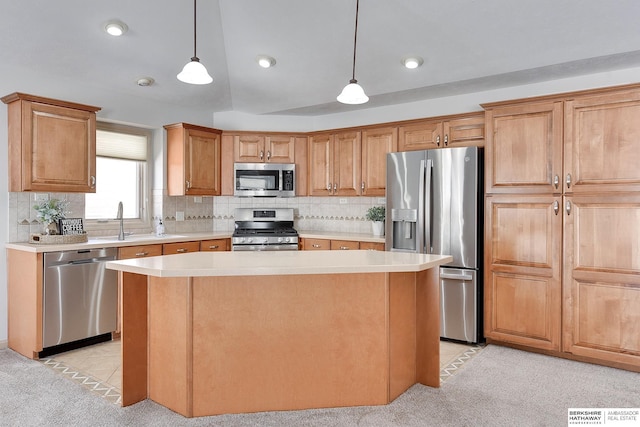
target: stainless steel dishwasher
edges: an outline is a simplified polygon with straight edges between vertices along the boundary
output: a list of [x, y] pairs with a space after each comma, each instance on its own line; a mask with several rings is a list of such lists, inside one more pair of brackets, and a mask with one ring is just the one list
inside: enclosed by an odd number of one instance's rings
[[[117, 314], [117, 271], [105, 269], [105, 262], [117, 259], [117, 248], [105, 248], [44, 253], [43, 326], [43, 353], [49, 348], [107, 334], [116, 330]], [[49, 350], [48, 354], [56, 353]]]

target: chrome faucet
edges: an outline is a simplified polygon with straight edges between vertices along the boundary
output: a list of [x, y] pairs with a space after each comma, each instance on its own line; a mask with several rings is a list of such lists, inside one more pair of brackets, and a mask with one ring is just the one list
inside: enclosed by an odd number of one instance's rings
[[116, 219], [120, 221], [120, 227], [119, 231], [118, 240], [122, 241], [125, 240], [124, 228], [123, 223], [123, 204], [121, 200], [118, 205], [117, 217]]

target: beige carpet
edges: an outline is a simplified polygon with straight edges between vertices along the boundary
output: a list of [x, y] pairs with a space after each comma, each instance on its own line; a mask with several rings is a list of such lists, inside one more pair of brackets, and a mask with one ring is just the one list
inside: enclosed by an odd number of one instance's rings
[[11, 426], [237, 426], [450, 426], [567, 426], [567, 409], [574, 407], [640, 407], [640, 374], [631, 372], [566, 360], [495, 346], [487, 346], [437, 389], [415, 385], [389, 405], [368, 407], [334, 408], [313, 410], [232, 415], [186, 419], [148, 400], [126, 408], [114, 405], [47, 368], [41, 363], [29, 360], [9, 350], [0, 350], [0, 426]]

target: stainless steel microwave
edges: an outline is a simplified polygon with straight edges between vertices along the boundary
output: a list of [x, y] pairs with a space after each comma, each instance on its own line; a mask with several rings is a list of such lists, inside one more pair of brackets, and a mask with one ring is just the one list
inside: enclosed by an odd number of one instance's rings
[[234, 163], [234, 178], [235, 182], [234, 191], [234, 196], [245, 197], [295, 197], [295, 164], [259, 163]]

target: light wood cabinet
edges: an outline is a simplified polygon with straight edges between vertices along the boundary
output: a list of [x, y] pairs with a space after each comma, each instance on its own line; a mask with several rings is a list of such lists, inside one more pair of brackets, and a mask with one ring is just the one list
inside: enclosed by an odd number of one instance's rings
[[484, 146], [485, 138], [485, 120], [484, 113], [473, 113], [465, 115], [427, 119], [400, 125], [398, 129], [399, 137], [399, 151], [407, 151], [433, 149], [449, 147], [466, 146]]
[[368, 250], [377, 250], [384, 251], [385, 248], [384, 243], [372, 242], [364, 242], [353, 240], [334, 240], [328, 239], [304, 238], [302, 241], [302, 250], [355, 250], [359, 249]]
[[118, 259], [128, 259], [149, 257], [154, 256], [158, 256], [162, 255], [162, 244], [155, 244], [151, 245], [146, 245], [132, 246], [120, 247], [118, 250]]
[[560, 355], [636, 370], [640, 367], [640, 263], [638, 245], [640, 233], [640, 137], [640, 85], [572, 94], [566, 96], [516, 102], [512, 105], [488, 106], [487, 115], [488, 136], [487, 141], [485, 249], [485, 335], [489, 340], [512, 343], [545, 350]]
[[177, 254], [191, 252], [196, 252], [200, 251], [200, 241], [190, 241], [186, 242], [166, 243], [162, 245], [162, 254], [164, 255]]
[[362, 173], [361, 196], [385, 196], [386, 192], [386, 155], [391, 152], [396, 152], [398, 148], [397, 135], [397, 127], [385, 127], [366, 129], [362, 132]]
[[269, 135], [244, 134], [234, 136], [234, 162], [271, 163], [295, 163], [295, 137], [286, 135]]
[[361, 192], [361, 131], [351, 131], [341, 133], [329, 133], [315, 134], [309, 138], [308, 160], [309, 160], [308, 174], [309, 196], [358, 196]]
[[360, 249], [360, 244], [358, 241], [342, 240], [331, 240], [330, 245], [330, 249], [333, 250], [356, 250]]
[[20, 93], [14, 93], [1, 98], [8, 105], [9, 191], [14, 192], [30, 191], [53, 192], [71, 192], [94, 193], [96, 189], [96, 113], [101, 108], [34, 96]]
[[168, 195], [172, 196], [189, 195], [221, 195], [221, 131], [214, 129], [183, 123], [178, 123], [164, 126], [167, 133], [167, 179]]
[[199, 251], [228, 251], [231, 249], [230, 244], [231, 246], [230, 239], [216, 239], [204, 240], [200, 242], [200, 246]]
[[562, 190], [563, 102], [558, 100], [527, 104], [510, 105], [491, 108], [486, 111], [487, 142], [485, 151], [486, 193], [559, 194]]

